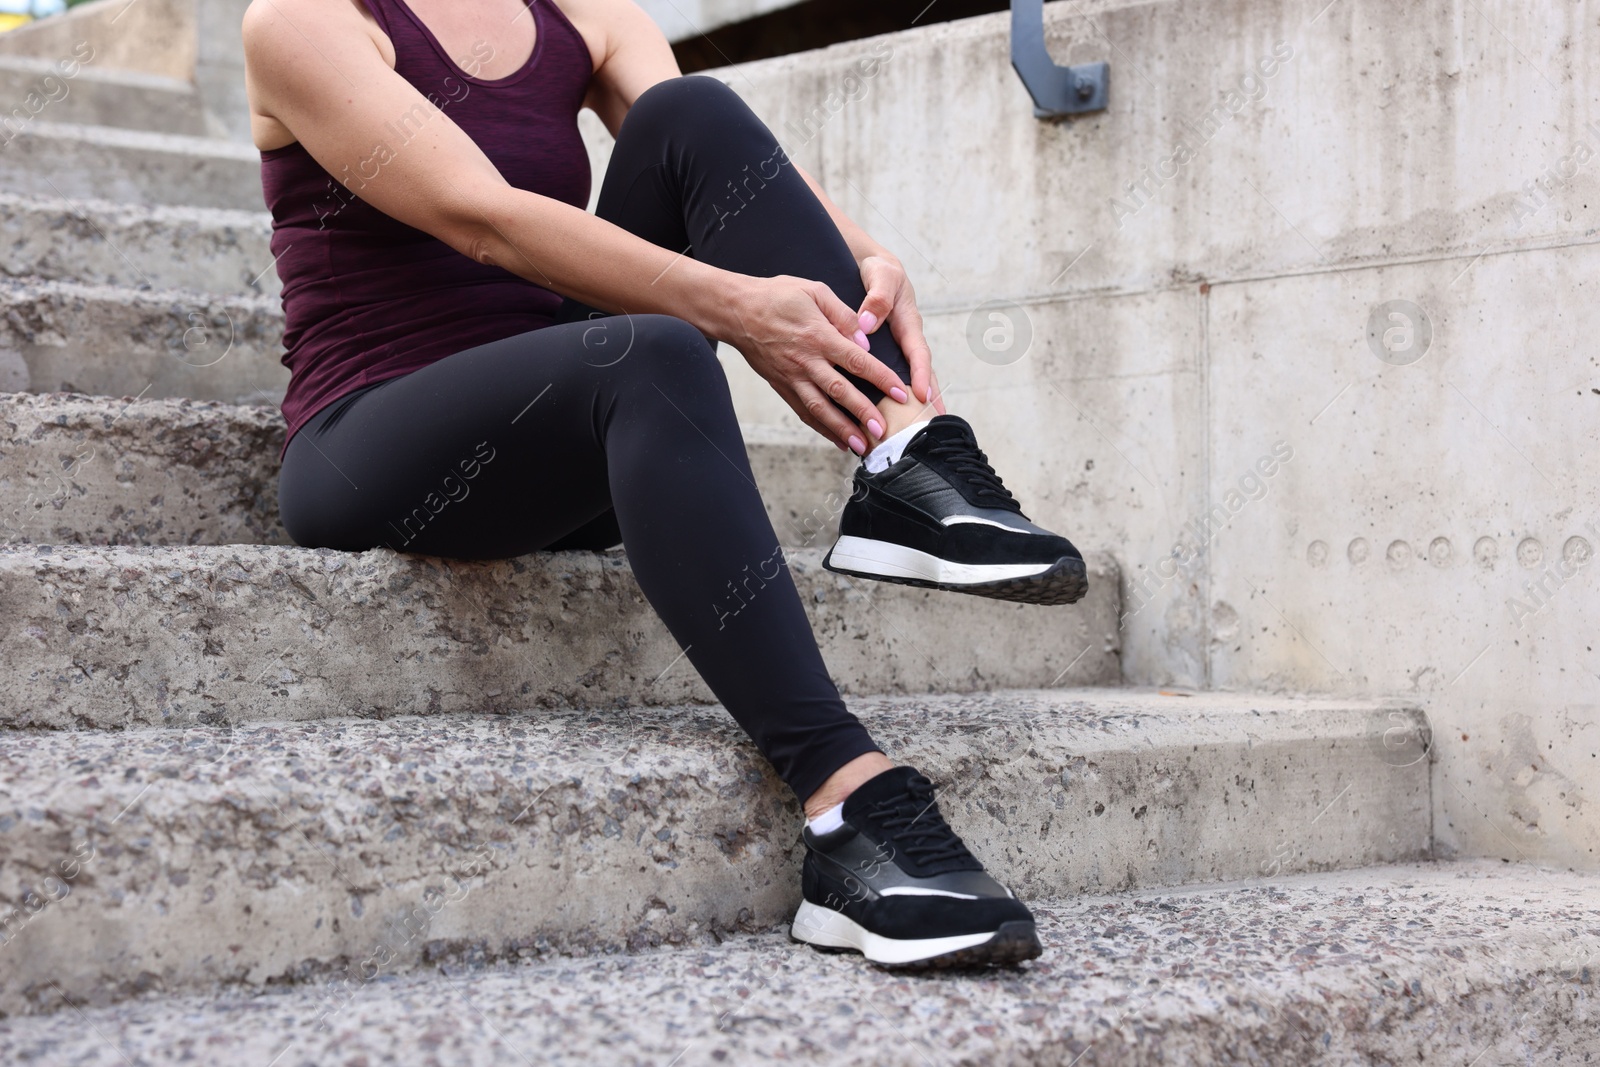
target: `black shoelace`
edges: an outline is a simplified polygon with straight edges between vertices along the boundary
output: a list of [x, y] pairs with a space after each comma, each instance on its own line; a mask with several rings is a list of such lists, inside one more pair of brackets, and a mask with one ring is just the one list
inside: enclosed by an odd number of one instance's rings
[[899, 852], [915, 861], [921, 868], [936, 873], [958, 870], [981, 870], [982, 866], [945, 821], [935, 802], [932, 782], [919, 775], [908, 779], [907, 793], [876, 803], [869, 809], [877, 826], [888, 832], [889, 841]]
[[944, 440], [931, 444], [928, 452], [944, 461], [952, 471], [962, 478], [983, 501], [984, 505], [1020, 513], [1020, 505], [990, 465], [985, 454], [972, 439], [963, 437]]

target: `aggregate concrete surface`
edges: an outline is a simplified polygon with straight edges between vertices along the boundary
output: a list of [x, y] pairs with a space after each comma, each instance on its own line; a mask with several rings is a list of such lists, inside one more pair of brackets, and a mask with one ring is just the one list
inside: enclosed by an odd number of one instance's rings
[[[531, 951], [647, 947], [721, 933], [764, 930], [786, 921], [798, 901], [798, 810], [728, 715], [711, 707], [244, 725], [237, 728], [10, 732], [0, 765], [0, 951], [14, 953], [0, 972], [0, 1011], [49, 1010], [59, 994], [103, 1001], [146, 991], [315, 980], [380, 951], [393, 971], [442, 960], [515, 958]], [[1111, 689], [852, 700], [883, 749], [940, 782], [943, 810], [996, 874], [1029, 897], [1244, 878], [1420, 859], [1429, 855], [1428, 767], [1423, 748], [1394, 743], [1426, 730], [1420, 712], [1361, 703], [1239, 696], [1195, 700]]]
[[28, 391], [90, 392], [103, 396], [186, 397], [242, 403], [279, 401], [290, 375], [281, 363], [283, 318], [277, 298], [190, 290], [151, 290], [51, 281], [0, 279], [0, 350], [20, 353], [28, 371]]
[[30, 196], [106, 199], [138, 204], [208, 207], [239, 210], [258, 210], [263, 206], [259, 152], [251, 146], [214, 138], [149, 132], [106, 126], [90, 126], [36, 119], [23, 128], [0, 155], [0, 186], [12, 193]]
[[[506, 561], [470, 563], [377, 550], [359, 553], [263, 546], [142, 549], [42, 546], [0, 547], [0, 596], [12, 624], [0, 631], [0, 661], [8, 664], [10, 683], [0, 695], [0, 723], [15, 726], [177, 725], [350, 715], [367, 716], [520, 708], [709, 701], [712, 697], [641, 593], [623, 553], [542, 552]], [[1120, 678], [1117, 653], [1118, 578], [1114, 563], [1104, 554], [1089, 553], [1090, 593], [1072, 609], [1019, 605], [852, 579], [823, 570], [820, 549], [785, 553], [832, 675], [853, 692], [892, 693], [1116, 683]], [[729, 560], [727, 576], [750, 596], [761, 596], [760, 560]], [[727, 626], [737, 626], [744, 598], [707, 588], [706, 612], [722, 603]]]
[[101, 200], [39, 199], [0, 193], [0, 227], [7, 237], [0, 251], [0, 270], [12, 276], [90, 284], [256, 294], [276, 298], [281, 290], [269, 245], [271, 233], [270, 215], [265, 212], [186, 207], [133, 205]]
[[[275, 407], [173, 399], [115, 399], [67, 393], [0, 393], [0, 542], [145, 546], [290, 543], [278, 516], [277, 491], [285, 423]], [[782, 437], [756, 429], [746, 439], [747, 456], [775, 530], [784, 546], [816, 548], [831, 543], [848, 493], [855, 460], [828, 447], [809, 432]]]
[[1594, 980], [1600, 961], [1600, 897], [1595, 877], [1473, 861], [1291, 877], [1258, 884], [1035, 901], [1046, 953], [1017, 971], [916, 976], [874, 970], [853, 956], [820, 954], [775, 932], [633, 955], [541, 959], [498, 968], [447, 967], [399, 979], [374, 966], [347, 981], [257, 995], [133, 1000], [105, 1010], [60, 1007], [51, 1015], [0, 1021], [0, 1057], [9, 1063], [67, 1065], [216, 1063], [287, 1067], [528, 1064], [668, 1065], [790, 1063], [899, 1065], [1336, 1064], [1591, 1062], [1600, 1052]]
[[[143, 72], [77, 65], [71, 51], [48, 58], [0, 54], [0, 99], [24, 101], [30, 92], [46, 96], [40, 111], [56, 122], [112, 126], [192, 136], [204, 135], [207, 131], [201, 98], [190, 81]], [[69, 88], [63, 93], [62, 71], [77, 66]]]
[[278, 455], [285, 425], [277, 409], [185, 400], [113, 400], [76, 394], [0, 394], [0, 540], [38, 543], [143, 544], [286, 543], [277, 508]]

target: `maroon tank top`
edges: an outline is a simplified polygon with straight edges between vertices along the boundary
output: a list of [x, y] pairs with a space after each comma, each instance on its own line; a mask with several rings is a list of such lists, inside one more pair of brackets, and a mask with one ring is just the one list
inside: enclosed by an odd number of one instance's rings
[[[337, 181], [298, 143], [261, 153], [264, 198], [274, 220], [271, 247], [283, 286], [285, 364], [292, 376], [282, 408], [290, 437], [322, 407], [363, 386], [410, 373], [457, 351], [550, 325], [562, 297], [497, 267], [477, 263], [437, 239], [387, 216], [358, 197], [365, 183], [383, 180], [382, 169], [422, 124], [448, 115], [479, 146], [511, 185], [583, 208], [592, 188], [590, 166], [576, 120], [592, 74], [591, 56], [580, 34], [550, 0], [526, 0], [537, 31], [533, 52], [523, 67], [503, 79], [479, 80], [456, 63], [403, 0], [364, 0], [394, 46], [396, 71], [437, 107], [389, 122], [371, 151]], [[490, 42], [457, 59], [472, 68], [490, 55]]]

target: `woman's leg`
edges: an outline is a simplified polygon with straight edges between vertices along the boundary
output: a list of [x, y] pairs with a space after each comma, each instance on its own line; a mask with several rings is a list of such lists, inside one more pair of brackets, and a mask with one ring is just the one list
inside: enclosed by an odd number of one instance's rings
[[635, 316], [555, 326], [468, 350], [330, 405], [295, 435], [286, 453], [280, 485], [280, 510], [288, 533], [302, 546], [360, 550], [379, 546], [456, 558], [505, 558], [563, 543], [604, 541], [611, 521], [619, 529], [640, 587], [710, 687], [802, 801], [810, 799], [841, 767], [878, 750], [864, 728], [846, 709], [827, 673], [751, 473], [724, 376], [711, 347], [691, 325], [666, 316]]
[[[597, 215], [653, 243], [734, 272], [761, 277], [791, 275], [825, 283], [848, 307], [859, 308], [866, 294], [857, 263], [835, 225], [769, 129], [729, 87], [707, 76], [688, 76], [661, 83], [641, 94], [622, 123], [596, 206]], [[909, 383], [910, 365], [887, 327], [870, 336], [871, 353]], [[846, 375], [871, 401], [884, 402], [883, 393], [868, 382]]]
[[[866, 295], [857, 264], [833, 222], [772, 134], [731, 89], [709, 77], [693, 76], [660, 83], [638, 97], [619, 130], [596, 212], [641, 237], [724, 268], [751, 275], [790, 274], [826, 283], [845, 304], [858, 308]], [[823, 565], [842, 573], [1036, 604], [1070, 604], [1087, 591], [1086, 564], [1072, 542], [1030, 522], [989, 464], [970, 426], [960, 419], [934, 420], [922, 404], [895, 404], [866, 382], [852, 379], [864, 395], [878, 402], [887, 436], [900, 433], [904, 448], [873, 454], [856, 476], [855, 489], [841, 516], [841, 535]], [[910, 367], [889, 329], [879, 329], [870, 339], [872, 353], [908, 382]]]

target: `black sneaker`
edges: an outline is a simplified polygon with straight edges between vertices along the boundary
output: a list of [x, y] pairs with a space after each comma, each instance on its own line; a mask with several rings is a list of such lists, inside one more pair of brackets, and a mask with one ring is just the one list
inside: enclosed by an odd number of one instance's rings
[[935, 801], [932, 783], [909, 766], [883, 772], [855, 790], [843, 803], [844, 826], [823, 835], [803, 831], [807, 849], [802, 876], [803, 901], [791, 927], [792, 938], [825, 949], [854, 949], [873, 962], [888, 967], [922, 968], [1011, 964], [1039, 956], [1042, 951], [1030, 910], [988, 874], [944, 820]]
[[824, 560], [824, 567], [837, 572], [902, 584], [965, 592], [998, 599], [1050, 605], [1075, 603], [1086, 594], [1088, 580], [1082, 555], [1068, 540], [1032, 524], [986, 460], [966, 420], [942, 414], [911, 439], [900, 460], [875, 475], [857, 468], [852, 496], [842, 512], [840, 537]]

